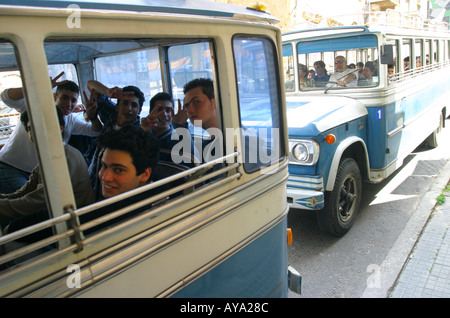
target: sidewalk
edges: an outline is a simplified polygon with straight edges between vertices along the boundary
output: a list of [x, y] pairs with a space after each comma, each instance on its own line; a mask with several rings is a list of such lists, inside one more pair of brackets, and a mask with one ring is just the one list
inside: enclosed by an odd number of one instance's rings
[[429, 218], [409, 257], [399, 275], [388, 297], [393, 298], [450, 298], [450, 191], [443, 191], [446, 201], [442, 204], [437, 204], [431, 213]]

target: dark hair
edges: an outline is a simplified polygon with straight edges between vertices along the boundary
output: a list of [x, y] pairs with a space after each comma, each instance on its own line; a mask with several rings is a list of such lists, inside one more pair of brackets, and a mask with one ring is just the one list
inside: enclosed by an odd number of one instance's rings
[[145, 170], [147, 168], [156, 166], [159, 154], [160, 143], [152, 133], [145, 131], [141, 128], [136, 126], [128, 126], [117, 130], [111, 130], [99, 136], [97, 141], [99, 148], [108, 148], [112, 150], [117, 150], [124, 151], [130, 154], [133, 164], [136, 169], [136, 175], [142, 174]]
[[[20, 120], [24, 127], [26, 131], [28, 131], [27, 126], [27, 125], [29, 121], [29, 117], [27, 111], [24, 111], [20, 116]], [[65, 121], [64, 116], [61, 110], [57, 107], [56, 106], [57, 115], [60, 126], [65, 127]]]
[[127, 92], [131, 91], [134, 92], [134, 96], [138, 97], [139, 103], [139, 107], [141, 112], [145, 99], [144, 94], [138, 87], [134, 86], [124, 86], [122, 90], [123, 92]]
[[80, 89], [78, 85], [74, 82], [72, 81], [68, 81], [64, 83], [57, 86], [56, 91], [56, 93], [60, 93], [63, 90], [68, 90], [79, 94], [80, 93]]
[[325, 68], [325, 63], [323, 61], [319, 60], [320, 61], [315, 61], [313, 65], [315, 66], [316, 65], [320, 67]]
[[172, 97], [169, 93], [163, 92], [159, 92], [161, 93], [158, 93], [151, 98], [149, 106], [150, 106], [150, 111], [152, 111], [157, 101], [170, 101], [172, 104], [173, 106], [174, 102]]
[[375, 70], [375, 67], [373, 62], [369, 61], [367, 63], [366, 61], [365, 67], [368, 67], [371, 71], [372, 72], [376, 71]]
[[210, 99], [214, 98], [214, 89], [213, 82], [211, 79], [207, 78], [199, 78], [193, 80], [189, 82], [184, 86], [183, 93], [185, 94], [189, 91], [198, 87], [202, 87], [202, 92]]

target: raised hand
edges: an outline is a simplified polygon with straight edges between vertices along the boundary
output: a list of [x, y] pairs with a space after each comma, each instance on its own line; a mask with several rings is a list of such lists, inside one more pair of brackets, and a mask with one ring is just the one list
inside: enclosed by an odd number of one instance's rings
[[187, 108], [183, 108], [183, 107], [179, 98], [178, 101], [178, 107], [177, 114], [173, 114], [172, 117], [173, 122], [178, 125], [181, 126], [182, 126], [187, 122], [188, 116], [187, 112]]
[[109, 89], [108, 90], [108, 97], [117, 99], [124, 100], [132, 101], [132, 96], [130, 95], [135, 95], [133, 91], [122, 92], [124, 91], [120, 88], [118, 87], [114, 87]]
[[159, 121], [157, 117], [157, 113], [159, 109], [159, 107], [154, 107], [147, 117], [143, 118], [141, 118], [141, 128], [147, 131], [158, 127], [158, 123]]
[[64, 71], [62, 72], [53, 78], [50, 77], [52, 88], [56, 87], [57, 86], [65, 83], [69, 81], [68, 80], [64, 80], [60, 82], [58, 82], [58, 79], [62, 76], [64, 75]]
[[93, 89], [90, 94], [90, 98], [88, 98], [85, 91], [83, 91], [84, 97], [86, 102], [85, 109], [85, 117], [90, 120], [92, 121], [96, 119], [97, 117], [97, 104], [94, 98], [95, 92]]

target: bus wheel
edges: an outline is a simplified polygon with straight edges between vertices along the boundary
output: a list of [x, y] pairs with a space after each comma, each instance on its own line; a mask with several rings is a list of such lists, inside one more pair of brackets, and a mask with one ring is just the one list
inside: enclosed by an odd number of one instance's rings
[[334, 189], [330, 192], [325, 192], [325, 205], [324, 209], [316, 214], [319, 225], [321, 229], [335, 236], [341, 236], [348, 232], [353, 224], [358, 212], [361, 199], [362, 185], [360, 170], [355, 160], [351, 158], [345, 158], [340, 164], [337, 174]]
[[431, 148], [435, 148], [439, 145], [442, 134], [442, 129], [444, 126], [444, 116], [442, 112], [441, 112], [439, 120], [439, 125], [435, 131], [426, 139], [426, 145]]

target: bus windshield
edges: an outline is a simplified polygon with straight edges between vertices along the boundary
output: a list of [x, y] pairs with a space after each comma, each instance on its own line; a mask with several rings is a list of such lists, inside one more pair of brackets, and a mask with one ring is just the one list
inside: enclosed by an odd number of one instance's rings
[[[310, 41], [303, 41], [296, 43], [288, 43], [283, 45], [283, 60], [286, 68], [285, 75], [286, 91], [295, 91], [296, 86], [301, 90], [323, 90], [370, 87], [377, 86], [379, 82], [378, 75], [378, 57], [377, 40], [375, 35], [364, 35], [360, 36], [343, 37]], [[295, 61], [298, 65], [298, 81], [295, 81], [295, 70], [294, 65]]]

